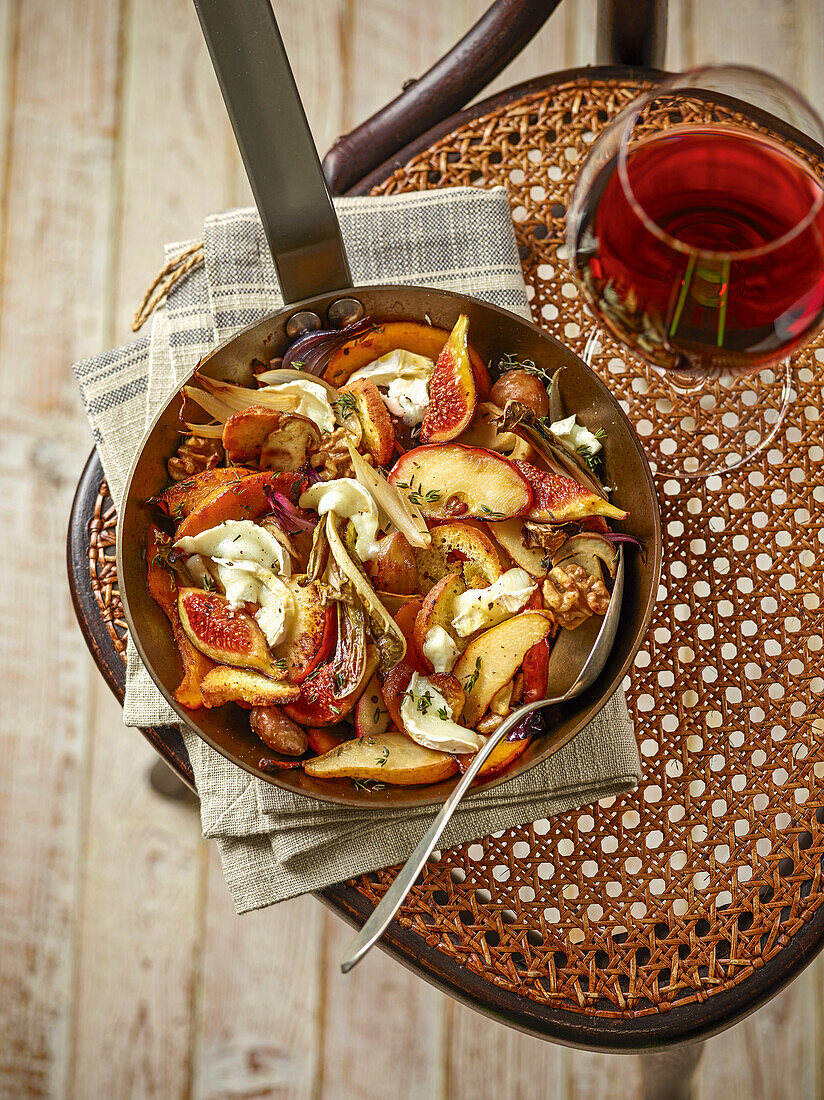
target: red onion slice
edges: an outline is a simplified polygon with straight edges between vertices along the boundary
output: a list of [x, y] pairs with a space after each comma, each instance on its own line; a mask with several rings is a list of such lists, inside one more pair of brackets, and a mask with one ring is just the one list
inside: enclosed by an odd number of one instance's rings
[[333, 353], [353, 338], [363, 334], [375, 327], [375, 321], [365, 317], [341, 329], [316, 330], [299, 337], [290, 345], [283, 356], [282, 369], [300, 369], [303, 373], [320, 376]]
[[313, 530], [317, 523], [316, 519], [305, 516], [300, 509], [291, 503], [284, 493], [267, 486], [264, 491], [274, 515], [287, 534], [293, 534], [299, 531]]
[[506, 736], [506, 741], [513, 741], [528, 740], [545, 731], [545, 723], [543, 715], [540, 711], [533, 711], [526, 715]]

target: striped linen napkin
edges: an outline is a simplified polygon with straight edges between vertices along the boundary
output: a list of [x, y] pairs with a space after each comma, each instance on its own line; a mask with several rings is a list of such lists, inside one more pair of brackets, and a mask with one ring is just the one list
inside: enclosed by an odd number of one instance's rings
[[[153, 416], [201, 358], [217, 344], [282, 305], [274, 267], [256, 210], [243, 208], [212, 216], [204, 224], [204, 262], [173, 288], [164, 307], [155, 312], [150, 336], [76, 364], [74, 369], [114, 502], [120, 502], [131, 461]], [[257, 908], [404, 860], [421, 838], [432, 811], [349, 809], [293, 794], [251, 776], [223, 758], [184, 725], [183, 734], [200, 793], [203, 834], [218, 842], [226, 878], [238, 912]], [[500, 305], [526, 318], [530, 317], [506, 190], [460, 188], [376, 198], [345, 198], [334, 201], [356, 285], [392, 282], [449, 289]], [[444, 848], [626, 791], [640, 780], [640, 761], [623, 693], [620, 689], [588, 727], [551, 759], [491, 791], [465, 798], [444, 835]], [[129, 643], [124, 723], [133, 727], [179, 723]], [[166, 246], [167, 262], [195, 242], [182, 242]]]

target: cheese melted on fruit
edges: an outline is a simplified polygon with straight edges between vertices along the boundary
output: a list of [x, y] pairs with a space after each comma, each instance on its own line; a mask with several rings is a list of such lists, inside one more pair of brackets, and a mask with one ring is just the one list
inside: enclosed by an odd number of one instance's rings
[[[284, 548], [270, 532], [250, 520], [230, 520], [198, 534], [178, 540], [175, 546], [189, 555], [211, 558], [230, 607], [236, 610], [248, 602], [259, 605], [255, 617], [270, 646], [276, 645], [286, 634], [295, 610], [293, 596], [279, 575], [290, 573], [288, 557]], [[195, 574], [203, 581], [206, 572], [198, 569]]]
[[402, 349], [396, 349], [354, 372], [350, 381], [366, 378], [379, 387], [389, 388], [383, 398], [390, 412], [403, 420], [406, 425], [411, 427], [422, 422], [429, 404], [429, 382], [435, 367], [433, 360]]
[[427, 632], [422, 649], [423, 655], [432, 665], [436, 673], [450, 673], [458, 657], [458, 649], [450, 635], [442, 626], [435, 624]]
[[454, 721], [453, 711], [445, 697], [426, 676], [413, 672], [408, 688], [403, 698], [400, 712], [406, 734], [419, 745], [434, 750], [459, 754], [477, 752], [485, 742], [484, 738]]
[[265, 391], [297, 397], [299, 402], [294, 412], [310, 420], [323, 432], [330, 432], [334, 431], [336, 423], [334, 412], [328, 399], [327, 392], [324, 387], [316, 382], [298, 380], [266, 386]]
[[523, 568], [512, 568], [506, 572], [491, 585], [482, 589], [470, 589], [456, 596], [454, 602], [453, 630], [461, 637], [466, 637], [480, 629], [492, 627], [520, 610], [527, 602], [537, 587], [537, 583]]
[[361, 561], [373, 560], [379, 550], [377, 539], [379, 524], [379, 514], [371, 494], [353, 478], [342, 478], [316, 484], [301, 495], [300, 508], [316, 510], [320, 517], [332, 511], [339, 517], [351, 520], [356, 533], [355, 550]]

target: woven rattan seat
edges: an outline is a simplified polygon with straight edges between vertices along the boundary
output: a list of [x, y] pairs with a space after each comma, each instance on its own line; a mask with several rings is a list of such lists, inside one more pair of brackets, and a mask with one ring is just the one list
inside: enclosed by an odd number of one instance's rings
[[[445, 987], [536, 1032], [604, 1048], [695, 1036], [755, 1006], [796, 972], [806, 954], [819, 946], [824, 820], [820, 653], [822, 646], [822, 449], [817, 440], [824, 338], [795, 357], [795, 397], [777, 438], [753, 464], [711, 483], [658, 481], [664, 531], [663, 579], [651, 626], [626, 685], [643, 761], [644, 780], [628, 795], [449, 850], [431, 864], [402, 909], [395, 949]], [[453, 120], [422, 140], [395, 171], [374, 174], [358, 191], [379, 194], [457, 185], [508, 186], [535, 320], [581, 355], [593, 327], [569, 275], [562, 246], [568, 190], [595, 135], [640, 89], [642, 77], [595, 70], [523, 86]], [[102, 486], [91, 530], [91, 581], [104, 619], [120, 649], [123, 629], [113, 562], [114, 516]], [[638, 370], [626, 366], [626, 354], [605, 340], [593, 363], [638, 420]], [[392, 869], [356, 880], [330, 897], [341, 907], [361, 917], [379, 899], [395, 874]], [[644, 428], [653, 445], [672, 438], [678, 448], [695, 445], [679, 413], [664, 411]]]

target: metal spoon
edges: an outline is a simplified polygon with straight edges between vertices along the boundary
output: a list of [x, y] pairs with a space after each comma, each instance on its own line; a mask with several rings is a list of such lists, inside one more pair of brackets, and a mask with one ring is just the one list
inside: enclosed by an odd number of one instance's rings
[[594, 682], [602, 670], [612, 647], [620, 614], [624, 581], [624, 562], [622, 549], [619, 545], [617, 570], [609, 606], [593, 644], [574, 682], [563, 693], [518, 708], [488, 738], [456, 785], [420, 842], [350, 946], [341, 963], [344, 974], [356, 965], [384, 933], [424, 866], [458, 805], [485, 761], [510, 730], [531, 712], [576, 698]]

